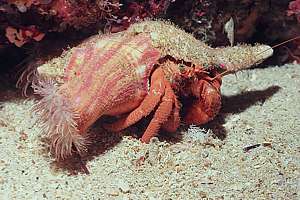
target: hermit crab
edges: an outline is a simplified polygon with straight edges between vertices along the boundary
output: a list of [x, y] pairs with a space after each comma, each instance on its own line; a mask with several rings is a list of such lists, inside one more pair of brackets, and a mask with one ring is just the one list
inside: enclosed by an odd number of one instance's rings
[[117, 120], [111, 124], [104, 124], [104, 128], [113, 132], [117, 132], [134, 124], [144, 117], [154, 113], [145, 133], [141, 136], [141, 141], [148, 143], [153, 136], [157, 135], [160, 129], [171, 132], [175, 132], [181, 122], [198, 125], [206, 123], [214, 118], [219, 112], [221, 105], [221, 95], [220, 91], [221, 81], [223, 75], [247, 68], [262, 61], [273, 54], [272, 48], [266, 45], [257, 45], [253, 46], [243, 45], [225, 48], [212, 48], [196, 39], [192, 36], [168, 22], [158, 21], [145, 21], [133, 25], [123, 32], [104, 35], [96, 35], [84, 41], [79, 45], [64, 52], [62, 56], [51, 60], [37, 68], [37, 80], [33, 82], [33, 91], [43, 97], [34, 105], [34, 110], [40, 113], [44, 131], [51, 143], [51, 149], [57, 159], [63, 159], [71, 155], [74, 150], [81, 152], [85, 150], [88, 141], [87, 130], [96, 120], [103, 116], [118, 116]]

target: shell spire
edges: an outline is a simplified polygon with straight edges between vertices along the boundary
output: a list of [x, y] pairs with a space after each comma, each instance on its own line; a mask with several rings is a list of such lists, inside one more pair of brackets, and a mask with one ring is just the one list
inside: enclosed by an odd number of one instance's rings
[[183, 60], [201, 66], [205, 64], [210, 65], [224, 65], [227, 69], [228, 72], [234, 72], [249, 68], [254, 65], [260, 63], [273, 54], [273, 48], [267, 45], [255, 44], [254, 46], [248, 45], [241, 45], [218, 48], [213, 48], [206, 44], [198, 40], [188, 33], [171, 24], [170, 22], [156, 21], [145, 21], [134, 25], [128, 29], [128, 33], [149, 33], [151, 37], [154, 46], [159, 49], [163, 56], [169, 55], [179, 60]]
[[249, 68], [260, 63], [273, 54], [273, 48], [267, 45], [260, 45], [258, 44], [254, 46], [248, 45], [240, 45], [231, 47], [219, 48], [214, 49], [214, 53], [213, 62], [216, 63], [226, 66], [226, 70], [228, 73], [232, 73], [245, 69]]

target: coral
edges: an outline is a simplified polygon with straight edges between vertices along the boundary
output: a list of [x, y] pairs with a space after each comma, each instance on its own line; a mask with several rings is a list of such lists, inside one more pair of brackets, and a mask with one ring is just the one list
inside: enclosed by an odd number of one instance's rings
[[294, 0], [296, 1], [291, 1], [289, 4], [289, 9], [288, 7], [287, 14], [288, 16], [295, 15], [299, 23], [300, 23], [300, 0]]
[[216, 33], [213, 29], [213, 21], [216, 16], [217, 9], [217, 5], [215, 1], [209, 0], [186, 0], [188, 1], [181, 0], [177, 0], [172, 6], [171, 4], [171, 9], [168, 14], [171, 19], [182, 27], [187, 31], [193, 34], [196, 38], [206, 42], [213, 42], [216, 38]]
[[[262, 0], [245, 0], [241, 1], [237, 0], [178, 0], [170, 6], [167, 13], [167, 17], [171, 19], [176, 23], [199, 39], [205, 41], [213, 46], [231, 45], [224, 30], [225, 24], [232, 18], [234, 22], [234, 43], [248, 42], [253, 43], [258, 42], [271, 44], [275, 45], [281, 42], [300, 35], [300, 24], [296, 19], [299, 14], [299, 0], [293, 1], [284, 1], [272, 0], [268, 1]], [[283, 63], [289, 61], [287, 53], [283, 48], [278, 48], [276, 53], [284, 55], [273, 57], [273, 64]], [[299, 50], [294, 50], [289, 46], [293, 46], [295, 42], [290, 43], [286, 45], [291, 49], [294, 55]]]
[[137, 22], [146, 18], [150, 18], [157, 17], [161, 15], [166, 12], [170, 4], [171, 0], [160, 0], [158, 1], [154, 0], [150, 0], [148, 1], [141, 1], [143, 2], [133, 1], [126, 4], [125, 3], [124, 9], [118, 14], [119, 18], [119, 20], [115, 21], [109, 31], [112, 32], [118, 32], [124, 30], [129, 27], [130, 24]]
[[15, 44], [16, 46], [20, 47], [32, 39], [36, 41], [38, 41], [42, 40], [45, 35], [45, 34], [38, 31], [34, 25], [32, 26], [26, 27], [19, 30], [16, 30], [15, 28], [8, 26], [6, 29], [6, 36], [10, 42]]
[[[165, 13], [171, 0], [162, 0], [158, 1], [154, 0], [146, 1], [133, 1], [125, 2], [123, 7], [119, 0], [79, 0], [75, 1], [71, 0], [8, 0], [3, 3], [0, 2], [0, 21], [4, 22], [0, 25], [0, 29], [5, 29], [9, 26], [12, 26], [18, 29], [32, 25], [47, 34], [47, 32], [64, 32], [69, 28], [73, 28], [77, 30], [88, 28], [95, 31], [105, 27], [107, 31], [117, 32], [126, 29], [131, 24], [145, 18], [156, 17], [163, 13]], [[29, 20], [31, 24], [28, 24]]]
[[40, 2], [32, 0], [7, 0], [8, 3], [17, 7], [18, 11], [22, 12], [23, 13], [27, 11], [32, 5], [36, 5], [40, 4]]
[[260, 0], [254, 2], [247, 0], [242, 1], [234, 0], [196, 0], [198, 1], [192, 0], [185, 1], [183, 0], [179, 0], [174, 4], [174, 8], [169, 12], [169, 16], [175, 21], [179, 23], [185, 30], [194, 34], [196, 38], [200, 39], [213, 45], [229, 45], [230, 43], [224, 30], [225, 24], [232, 18], [234, 22], [236, 43], [249, 40], [255, 33], [259, 21], [268, 9], [267, 2]]
[[[290, 60], [293, 60], [297, 62], [298, 63], [300, 63], [300, 42], [299, 40], [297, 41], [297, 40], [292, 42], [293, 45], [291, 45], [289, 50], [289, 48], [286, 48], [288, 53], [290, 57]], [[287, 12], [287, 16], [295, 16], [299, 24], [300, 22], [300, 0], [290, 1], [289, 6]]]
[[[61, 49], [66, 42], [70, 45], [71, 41], [78, 40], [101, 31], [106, 24], [116, 20], [121, 5], [118, 0], [29, 0], [0, 0], [0, 7], [0, 74], [8, 72], [14, 74], [21, 69], [25, 69], [27, 64], [35, 60], [43, 60], [43, 56], [53, 55], [50, 49], [56, 51], [55, 48]], [[8, 55], [14, 55], [13, 59], [6, 59]], [[58, 40], [62, 45], [55, 46]], [[16, 78], [12, 75], [12, 80]]]
[[68, 0], [58, 0], [53, 2], [50, 11], [55, 13], [58, 17], [62, 19], [61, 27], [68, 25], [78, 29], [84, 27], [94, 24], [103, 20], [108, 21], [115, 20], [116, 16], [114, 14], [118, 11], [120, 7], [119, 0], [111, 0], [113, 1], [103, 0], [89, 1], [81, 0], [76, 2]]
[[24, 16], [28, 17], [28, 14], [30, 17], [34, 16], [41, 20], [47, 19], [45, 20], [50, 23], [52, 27], [47, 28], [52, 31], [57, 30], [62, 31], [69, 26], [73, 27], [77, 29], [88, 26], [94, 23], [98, 22], [102, 20], [114, 20], [114, 14], [118, 11], [120, 7], [119, 0], [97, 0], [93, 1], [89, 0], [79, 0], [75, 1], [69, 0], [41, 0], [43, 1], [35, 0], [9, 0], [5, 3], [0, 4], [1, 9], [5, 13], [14, 13], [14, 15]]
[[171, 0], [130, 1], [122, 0], [60, 0], [5, 0], [0, 2], [0, 47], [4, 49], [10, 47], [13, 42], [18, 48], [26, 44], [26, 48], [31, 52], [35, 49], [37, 45], [34, 41], [39, 41], [50, 34], [51, 39], [57, 40], [57, 37], [65, 38], [66, 42], [69, 40], [78, 40], [101, 31], [112, 32], [117, 32], [126, 29], [131, 24], [143, 19], [157, 17], [165, 13], [171, 1]]

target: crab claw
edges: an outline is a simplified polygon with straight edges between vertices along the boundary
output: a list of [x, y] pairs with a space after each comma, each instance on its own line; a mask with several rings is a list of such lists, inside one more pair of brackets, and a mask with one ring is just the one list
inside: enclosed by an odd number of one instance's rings
[[221, 92], [220, 94], [221, 79], [217, 78], [211, 80], [210, 81], [201, 79], [202, 80], [198, 80], [191, 85], [191, 91], [192, 93], [196, 98], [188, 108], [187, 107], [186, 114], [184, 120], [186, 124], [192, 124], [199, 125], [204, 124], [213, 119], [218, 113], [221, 107]]

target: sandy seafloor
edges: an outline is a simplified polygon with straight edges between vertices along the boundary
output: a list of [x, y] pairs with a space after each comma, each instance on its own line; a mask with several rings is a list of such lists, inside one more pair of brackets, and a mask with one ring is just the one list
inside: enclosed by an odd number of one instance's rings
[[[31, 98], [22, 98], [18, 90], [0, 88], [0, 199], [182, 199], [299, 199], [300, 179], [300, 65], [287, 65], [279, 67], [272, 67], [261, 69], [249, 70], [225, 77], [222, 88], [223, 98], [223, 107], [221, 112], [215, 120], [204, 127], [183, 127], [171, 137], [160, 137], [161, 141], [154, 139], [150, 145], [143, 144], [129, 134], [140, 130], [136, 128], [129, 129], [127, 136], [120, 137], [112, 133], [105, 133], [98, 122], [90, 131], [92, 142], [89, 152], [80, 160], [76, 157], [64, 163], [55, 163], [48, 153], [47, 145], [39, 132], [39, 124], [35, 123], [36, 117], [30, 110], [35, 100]], [[248, 151], [242, 150], [246, 147], [257, 144], [261, 145]]]

